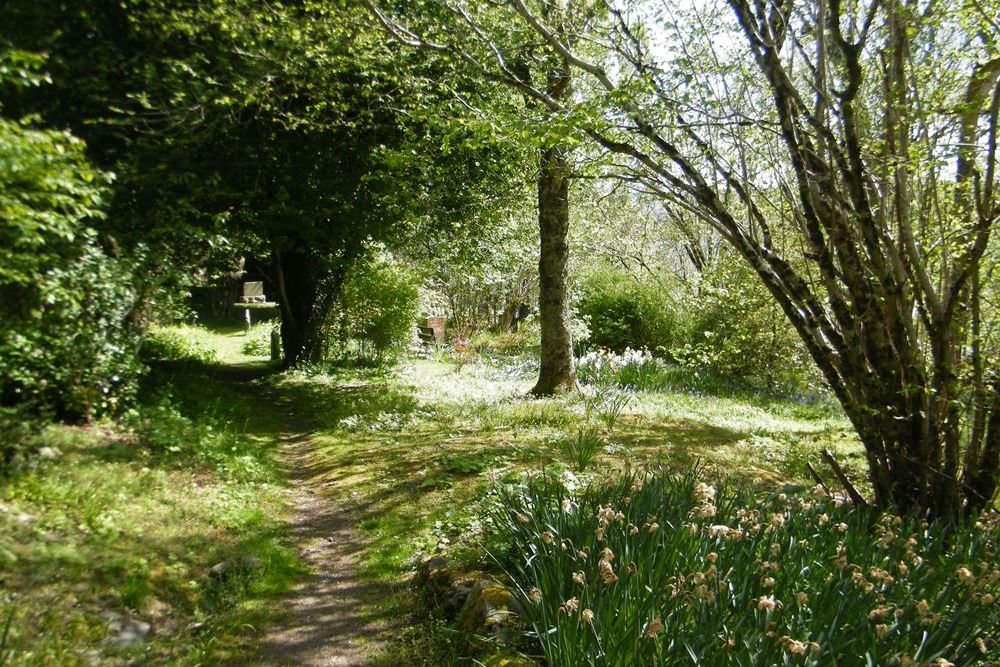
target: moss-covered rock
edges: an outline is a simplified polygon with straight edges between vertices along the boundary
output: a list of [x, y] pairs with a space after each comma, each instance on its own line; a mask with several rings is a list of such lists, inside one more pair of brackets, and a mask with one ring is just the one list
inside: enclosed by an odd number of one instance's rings
[[490, 633], [503, 643], [511, 643], [516, 641], [522, 624], [519, 618], [523, 611], [520, 604], [508, 588], [498, 582], [490, 580], [479, 580], [473, 586], [458, 616], [456, 627], [462, 631], [481, 634]]

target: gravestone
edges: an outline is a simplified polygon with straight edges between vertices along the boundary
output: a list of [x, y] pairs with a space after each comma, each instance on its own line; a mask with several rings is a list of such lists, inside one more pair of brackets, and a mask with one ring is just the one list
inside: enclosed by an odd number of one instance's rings
[[247, 332], [252, 325], [251, 310], [276, 308], [278, 304], [273, 302], [268, 302], [264, 293], [263, 284], [261, 281], [248, 281], [243, 283], [243, 293], [241, 301], [234, 306], [244, 309], [244, 321]]
[[251, 282], [244, 282], [243, 287], [243, 301], [246, 303], [262, 303], [266, 302], [263, 287], [263, 283], [259, 281], [255, 281]]

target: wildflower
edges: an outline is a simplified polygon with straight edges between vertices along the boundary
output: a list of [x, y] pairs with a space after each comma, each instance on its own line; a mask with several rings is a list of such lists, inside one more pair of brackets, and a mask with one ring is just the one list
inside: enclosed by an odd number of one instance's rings
[[659, 524], [655, 522], [654, 522], [648, 525], [647, 532], [651, 534], [656, 532], [659, 528]]
[[546, 544], [552, 545], [555, 541], [554, 535], [550, 531], [546, 531], [541, 534], [541, 540]]
[[592, 610], [588, 608], [583, 610], [581, 614], [582, 619], [588, 624], [593, 625], [594, 615]]
[[536, 603], [541, 602], [542, 598], [542, 592], [537, 587], [533, 587], [530, 592], [529, 596], [532, 601]]
[[763, 596], [759, 597], [757, 605], [758, 609], [764, 611], [771, 611], [780, 607], [780, 602], [775, 599], [773, 595], [771, 596]]
[[613, 569], [609, 561], [605, 560], [601, 560], [599, 564], [600, 573], [603, 581], [607, 584], [613, 584], [617, 582], [618, 578]]
[[824, 525], [829, 522], [829, 517], [826, 513], [822, 513], [818, 518], [820, 525]]
[[842, 522], [838, 524], [837, 523], [836, 529], [841, 532], [845, 532], [848, 530], [848, 526], [846, 523]]
[[809, 647], [811, 652], [815, 654], [819, 653], [821, 649], [821, 648], [820, 644], [814, 641], [809, 643]]
[[572, 581], [577, 584], [582, 585], [586, 584], [586, 577], [585, 572], [581, 570], [582, 571], [577, 571], [572, 574]]
[[586, 560], [589, 556], [589, 552], [585, 549], [578, 551], [577, 556], [579, 560]]
[[899, 659], [899, 665], [902, 667], [911, 667], [916, 664], [913, 658], [907, 654], [902, 654]]
[[987, 652], [987, 647], [985, 641], [981, 637], [976, 639], [976, 645], [981, 653], [986, 654]]
[[889, 627], [885, 624], [877, 624], [874, 628], [875, 635], [880, 639], [884, 638], [888, 635]]
[[896, 620], [900, 620], [905, 614], [904, 610], [901, 608], [897, 608], [893, 613], [894, 616]]
[[770, 552], [773, 557], [779, 557], [782, 549], [780, 544], [775, 543], [770, 546]]
[[921, 599], [917, 604], [917, 610], [920, 615], [927, 615], [930, 611], [930, 606], [926, 599]]
[[595, 531], [595, 536], [598, 541], [605, 541], [605, 527], [598, 527]]
[[771, 526], [777, 528], [783, 526], [785, 522], [785, 515], [782, 513], [775, 513], [770, 518], [769, 522]]
[[516, 515], [516, 519], [517, 521], [522, 523], [526, 523], [530, 520], [528, 518], [524, 513], [520, 513]]
[[630, 574], [634, 574], [636, 571], [636, 566], [634, 562], [631, 562], [627, 564], [625, 569], [626, 573]]
[[709, 563], [714, 563], [717, 561], [718, 556], [716, 552], [710, 552], [706, 557]]
[[816, 497], [821, 498], [828, 496], [826, 490], [821, 484], [817, 484], [813, 489], [813, 493]]
[[597, 513], [597, 517], [601, 525], [604, 526], [614, 521], [616, 517], [616, 513], [614, 509], [610, 507], [599, 507]]
[[567, 498], [562, 501], [561, 505], [564, 512], [569, 513], [572, 508], [572, 501]]
[[709, 604], [713, 604], [715, 602], [716, 596], [715, 592], [709, 589], [707, 585], [701, 584], [697, 589], [697, 594], [699, 598]]
[[579, 600], [575, 596], [564, 602], [563, 609], [569, 614], [577, 613], [576, 612], [579, 608]]
[[630, 523], [628, 526], [629, 534], [632, 536], [637, 535], [639, 532], [639, 528], [635, 525]]
[[808, 605], [809, 599], [808, 594], [804, 592], [800, 592], [796, 594], [796, 601], [799, 606], [804, 606]]
[[643, 629], [643, 635], [648, 638], [653, 638], [664, 629], [663, 621], [657, 617], [648, 622]]
[[713, 486], [700, 482], [695, 487], [694, 492], [694, 496], [697, 501], [704, 503], [713, 501], [716, 496], [716, 490]]
[[775, 579], [771, 577], [765, 577], [762, 581], [762, 586], [765, 588], [769, 588], [773, 587], [776, 583]]
[[961, 582], [969, 586], [974, 585], [975, 581], [975, 577], [969, 569], [965, 567], [958, 568], [956, 573]]
[[989, 606], [993, 604], [994, 600], [994, 596], [989, 593], [985, 593], [981, 599], [981, 603], [985, 606]]
[[898, 561], [897, 568], [901, 576], [907, 576], [909, 571], [909, 567], [902, 561]]
[[725, 525], [713, 525], [708, 528], [708, 533], [710, 537], [720, 537], [718, 536], [727, 537], [731, 529], [731, 528]]
[[940, 657], [935, 660], [935, 662], [931, 664], [935, 667], [954, 667], [954, 663], [951, 662], [942, 657]]
[[703, 519], [707, 519], [711, 518], [715, 516], [717, 511], [715, 506], [711, 504], [707, 503], [700, 506], [696, 511], [696, 517]]
[[794, 655], [804, 655], [806, 652], [808, 647], [805, 643], [795, 640], [788, 639], [785, 643], [785, 650]]
[[611, 549], [605, 548], [601, 554], [601, 559], [606, 561], [611, 562], [615, 559], [615, 555]]

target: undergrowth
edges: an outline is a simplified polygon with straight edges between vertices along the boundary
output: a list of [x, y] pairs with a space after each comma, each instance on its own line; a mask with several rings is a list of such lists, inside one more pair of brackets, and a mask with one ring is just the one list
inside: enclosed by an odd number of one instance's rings
[[491, 509], [495, 555], [516, 583], [532, 635], [540, 644], [550, 667], [657, 665], [985, 665], [1000, 658], [1000, 602], [1000, 570], [995, 563], [1000, 540], [1000, 517], [992, 513], [968, 524], [952, 528], [858, 510], [822, 493], [789, 494], [766, 491], [740, 480], [703, 481], [696, 470], [680, 473], [627, 474], [613, 481], [570, 491], [559, 478], [543, 474], [522, 487], [501, 487]]

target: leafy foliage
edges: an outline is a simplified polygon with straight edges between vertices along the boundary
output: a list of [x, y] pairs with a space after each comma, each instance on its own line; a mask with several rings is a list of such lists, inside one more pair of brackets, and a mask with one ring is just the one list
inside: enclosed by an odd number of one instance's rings
[[344, 283], [340, 305], [328, 327], [334, 343], [344, 346], [352, 341], [360, 343], [377, 357], [383, 357], [394, 351], [398, 351], [413, 340], [419, 299], [418, 278], [408, 267], [387, 255], [378, 255], [356, 261], [349, 271]]
[[575, 311], [589, 324], [591, 345], [621, 352], [628, 348], [653, 350], [665, 355], [677, 343], [679, 336], [679, 319], [671, 302], [671, 294], [654, 283], [641, 281], [631, 276], [610, 270], [591, 273], [586, 277], [580, 288]]
[[682, 341], [671, 350], [672, 356], [685, 366], [737, 379], [751, 385], [756, 384], [766, 389], [795, 388], [815, 379], [816, 371], [801, 342], [764, 286], [755, 280], [748, 268], [738, 262], [718, 262], [703, 278], [696, 293], [685, 297], [684, 309], [690, 314]]
[[31, 403], [77, 420], [117, 410], [132, 397], [141, 367], [135, 353], [138, 341], [135, 311], [137, 304], [132, 261], [105, 253], [89, 223], [102, 217], [106, 185], [112, 177], [93, 168], [85, 157], [83, 141], [66, 132], [36, 129], [29, 122], [0, 118], [0, 291], [0, 361], [5, 369], [0, 384], [0, 397], [4, 403]]
[[1000, 656], [996, 637], [1000, 635], [1000, 572], [995, 565], [1000, 525], [995, 513], [953, 529], [859, 511], [830, 498], [770, 493], [737, 481], [724, 481], [718, 489], [698, 479], [698, 470], [682, 474], [631, 475], [571, 492], [559, 481], [545, 474], [521, 488], [505, 487], [491, 511], [501, 551], [497, 553], [519, 590], [527, 621], [552, 666], [657, 664], [661, 665], [864, 664], [977, 664]]

